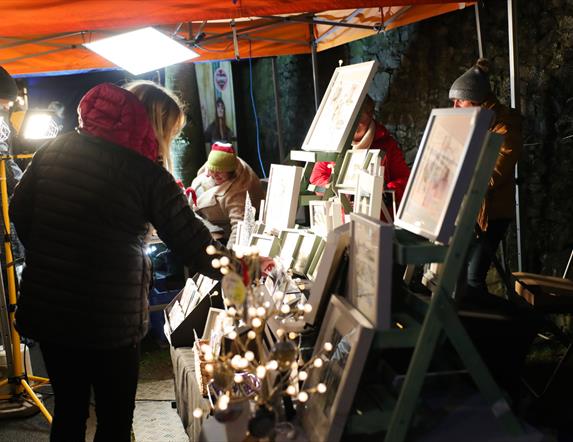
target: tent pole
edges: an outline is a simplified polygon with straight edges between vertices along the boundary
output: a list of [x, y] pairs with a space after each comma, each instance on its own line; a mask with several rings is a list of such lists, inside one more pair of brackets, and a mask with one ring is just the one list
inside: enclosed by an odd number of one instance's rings
[[276, 121], [277, 139], [280, 159], [281, 163], [286, 156], [284, 151], [282, 133], [281, 115], [280, 111], [279, 94], [277, 75], [276, 57], [271, 57], [272, 77], [273, 81], [274, 97], [275, 111]]
[[315, 110], [318, 110], [319, 103], [318, 80], [317, 54], [317, 46], [316, 41], [314, 35], [314, 25], [311, 23], [309, 26], [310, 41], [311, 51], [311, 56], [313, 79], [314, 92], [315, 104]]
[[474, 6], [476, 23], [476, 27], [478, 46], [479, 58], [483, 58], [484, 56], [483, 45], [481, 27], [480, 17], [479, 6], [479, 2], [480, 1], [476, 2]]
[[[517, 40], [516, 36], [517, 22], [517, 0], [508, 0], [507, 4], [508, 10], [508, 27], [509, 49], [510, 75], [511, 107], [521, 113], [520, 106], [519, 69]], [[518, 271], [523, 271], [522, 253], [520, 204], [519, 181], [519, 168], [517, 163], [514, 172], [515, 180], [516, 184], [515, 188], [516, 218], [516, 234]]]

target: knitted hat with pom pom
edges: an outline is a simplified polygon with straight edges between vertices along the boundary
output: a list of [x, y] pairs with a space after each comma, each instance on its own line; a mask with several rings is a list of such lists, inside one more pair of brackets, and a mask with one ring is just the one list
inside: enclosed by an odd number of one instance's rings
[[217, 142], [212, 144], [211, 150], [207, 162], [208, 169], [214, 172], [231, 172], [235, 171], [237, 163], [236, 155], [232, 145], [228, 143]]
[[492, 92], [491, 91], [489, 80], [489, 64], [488, 59], [480, 58], [473, 67], [468, 70], [454, 81], [449, 92], [449, 100], [468, 100], [480, 104], [484, 102]]

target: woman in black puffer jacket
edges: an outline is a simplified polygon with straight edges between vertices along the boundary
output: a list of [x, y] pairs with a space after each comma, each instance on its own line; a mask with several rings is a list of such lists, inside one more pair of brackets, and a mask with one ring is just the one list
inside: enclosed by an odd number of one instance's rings
[[150, 261], [145, 253], [145, 237], [151, 222], [160, 238], [194, 270], [218, 278], [204, 249], [213, 241], [207, 229], [195, 216], [171, 174], [157, 162], [158, 157], [169, 158], [169, 145], [184, 123], [184, 114], [177, 98], [165, 89], [150, 82], [138, 82], [122, 88], [109, 84], [97, 85], [85, 95], [79, 105], [79, 130], [56, 138], [37, 152], [16, 189], [10, 207], [10, 213], [27, 254], [16, 315], [16, 326], [20, 333], [39, 342], [55, 394], [55, 410], [51, 433], [51, 441], [84, 441], [91, 387], [94, 389], [98, 422], [95, 441], [129, 441], [138, 374], [139, 344], [148, 327], [148, 293], [151, 277]]

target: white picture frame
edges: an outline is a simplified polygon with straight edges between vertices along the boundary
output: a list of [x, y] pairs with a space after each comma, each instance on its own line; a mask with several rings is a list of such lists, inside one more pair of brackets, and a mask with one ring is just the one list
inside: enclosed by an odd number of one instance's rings
[[326, 237], [329, 232], [333, 230], [332, 209], [332, 201], [314, 200], [310, 200], [309, 205], [310, 229], [313, 233], [322, 237]]
[[384, 330], [390, 328], [391, 316], [392, 282], [393, 250], [393, 226], [368, 216], [361, 214], [352, 213], [350, 217], [349, 268], [347, 297], [350, 303], [364, 315], [377, 330]]
[[300, 407], [302, 427], [310, 441], [333, 442], [338, 442], [341, 438], [348, 414], [351, 408], [371, 344], [375, 332], [364, 316], [342, 298], [335, 295], [330, 298], [329, 305], [316, 342], [314, 353], [321, 352], [326, 342], [332, 343], [333, 348], [321, 367], [310, 370], [309, 376], [303, 385], [304, 389], [314, 387], [319, 383], [324, 383], [328, 389], [322, 394], [312, 394], [304, 407]]
[[259, 255], [261, 256], [273, 258], [276, 257], [280, 249], [280, 245], [279, 240], [276, 236], [272, 235], [262, 234], [255, 234], [251, 236], [251, 241], [250, 245], [258, 247]]
[[377, 164], [378, 160], [378, 155], [374, 153], [380, 151], [372, 151], [368, 149], [361, 149], [357, 150], [351, 149], [346, 151], [339, 174], [335, 183], [335, 187], [340, 191], [351, 194], [355, 191], [358, 174], [361, 170], [371, 170], [374, 174], [378, 172], [379, 168]]
[[356, 213], [360, 213], [375, 218], [380, 218], [380, 214], [382, 206], [384, 187], [384, 179], [383, 175], [373, 175], [365, 171], [359, 171], [354, 195], [353, 212]]
[[200, 301], [202, 297], [200, 292], [196, 283], [192, 278], [188, 278], [183, 289], [179, 302], [184, 317], [186, 317]]
[[268, 232], [273, 229], [280, 230], [294, 227], [299, 196], [303, 168], [298, 166], [292, 166], [272, 164], [269, 175], [269, 179], [264, 208], [264, 223]]
[[294, 257], [296, 256], [302, 240], [303, 238], [303, 231], [296, 229], [286, 229], [281, 231], [279, 236], [280, 242], [280, 247], [279, 258], [283, 264], [287, 269], [291, 267]]
[[396, 215], [395, 225], [434, 241], [447, 244], [453, 232], [458, 212], [473, 175], [477, 161], [483, 147], [493, 114], [491, 110], [476, 107], [464, 108], [432, 109], [403, 197]]
[[316, 277], [316, 272], [319, 264], [323, 256], [325, 245], [325, 240], [321, 238], [313, 257], [310, 265], [307, 272], [306, 276], [309, 281], [314, 281]]
[[312, 259], [320, 241], [320, 237], [309, 232], [305, 232], [301, 241], [297, 254], [294, 258], [292, 266], [293, 272], [304, 277], [306, 275], [311, 264]]
[[336, 68], [302, 145], [302, 150], [311, 151], [341, 152], [351, 135], [351, 131], [359, 114], [362, 103], [367, 93], [368, 88], [376, 72], [378, 63], [374, 61], [360, 63]]
[[326, 304], [326, 300], [329, 294], [327, 291], [331, 285], [335, 275], [338, 270], [344, 252], [349, 245], [350, 233], [350, 224], [346, 223], [338, 227], [328, 234], [325, 244], [323, 255], [316, 269], [316, 276], [310, 288], [310, 292], [308, 302], [312, 307], [311, 311], [305, 313], [304, 319], [307, 324], [313, 325], [322, 318]]

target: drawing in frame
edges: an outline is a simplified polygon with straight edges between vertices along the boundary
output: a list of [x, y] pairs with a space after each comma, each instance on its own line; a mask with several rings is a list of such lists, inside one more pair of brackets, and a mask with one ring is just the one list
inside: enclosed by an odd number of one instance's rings
[[278, 238], [272, 235], [258, 234], [254, 234], [251, 238], [250, 246], [257, 246], [260, 256], [270, 257], [272, 258], [276, 256], [280, 248], [279, 242]]
[[296, 256], [293, 261], [292, 268], [293, 272], [304, 277], [308, 271], [308, 270], [321, 238], [319, 236], [306, 232], [303, 236]]
[[330, 299], [327, 311], [316, 342], [314, 353], [322, 351], [325, 343], [330, 343], [333, 347], [324, 360], [322, 367], [312, 369], [304, 385], [305, 389], [311, 386], [316, 386], [320, 381], [327, 386], [326, 393], [310, 395], [308, 402], [301, 409], [302, 425], [309, 441], [336, 442], [340, 440], [356, 391], [372, 341], [374, 331], [363, 315], [342, 298], [334, 294]]
[[384, 180], [383, 176], [373, 175], [365, 171], [359, 171], [356, 184], [356, 189], [354, 195], [354, 201], [353, 212], [367, 215], [375, 218], [379, 218], [381, 209], [384, 189]]
[[336, 68], [303, 143], [302, 150], [313, 151], [341, 152], [351, 137], [351, 132], [358, 117], [362, 103], [367, 93], [368, 88], [376, 72], [378, 64], [376, 61], [370, 61]]
[[310, 291], [308, 302], [312, 307], [311, 311], [305, 313], [304, 319], [307, 324], [312, 325], [321, 320], [326, 306], [329, 293], [328, 291], [341, 262], [344, 252], [349, 245], [350, 223], [346, 223], [338, 227], [328, 234], [326, 240], [322, 258], [316, 269], [316, 277], [313, 282]]
[[290, 268], [292, 264], [293, 260], [297, 253], [300, 246], [302, 240], [302, 236], [303, 232], [297, 229], [286, 229], [281, 232], [279, 237], [280, 241], [280, 250], [279, 257], [286, 269]]
[[398, 210], [395, 225], [432, 240], [447, 244], [453, 232], [456, 219], [464, 196], [469, 186], [479, 156], [483, 147], [493, 114], [490, 110], [477, 107], [463, 108], [433, 109], [431, 113], [413, 166], [411, 174]]
[[360, 311], [371, 323], [377, 330], [384, 330], [390, 328], [392, 288], [392, 274], [393, 226], [362, 214], [351, 213], [349, 254], [348, 291], [347, 297], [350, 303]]
[[306, 276], [308, 280], [314, 281], [316, 274], [316, 270], [322, 258], [325, 246], [325, 239], [321, 238], [307, 271]]
[[308, 202], [309, 204], [310, 229], [313, 233], [322, 237], [326, 237], [328, 233], [332, 230], [332, 201], [312, 200]]
[[356, 150], [352, 149], [346, 151], [340, 171], [336, 181], [335, 186], [338, 190], [350, 194], [354, 193], [356, 185], [358, 174], [361, 170], [366, 170], [375, 175], [379, 174], [380, 168], [379, 150], [360, 149]]
[[272, 164], [269, 176], [268, 186], [265, 200], [264, 213], [264, 222], [267, 231], [274, 229], [280, 230], [294, 227], [300, 189], [301, 180], [303, 169], [298, 166], [291, 166]]

